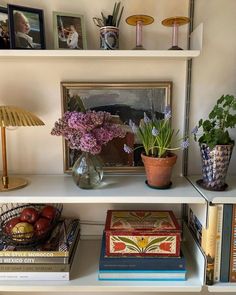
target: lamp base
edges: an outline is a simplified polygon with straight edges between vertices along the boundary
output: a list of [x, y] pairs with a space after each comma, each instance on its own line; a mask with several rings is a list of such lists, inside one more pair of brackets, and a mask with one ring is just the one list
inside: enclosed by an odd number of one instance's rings
[[25, 179], [17, 177], [8, 177], [8, 184], [4, 185], [3, 180], [2, 178], [0, 181], [0, 192], [13, 190], [25, 187], [28, 183], [29, 182]]

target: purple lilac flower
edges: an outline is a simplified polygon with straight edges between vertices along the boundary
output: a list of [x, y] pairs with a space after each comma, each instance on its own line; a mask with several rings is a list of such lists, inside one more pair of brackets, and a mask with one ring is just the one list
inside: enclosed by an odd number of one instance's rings
[[99, 145], [94, 146], [93, 148], [91, 148], [89, 152], [94, 155], [101, 153], [102, 149], [103, 148]]
[[128, 145], [124, 144], [124, 151], [129, 154], [133, 152], [133, 151]]
[[151, 122], [150, 118], [149, 118], [145, 112], [144, 113], [144, 123], [147, 124]]
[[96, 139], [93, 135], [89, 133], [85, 133], [80, 139], [80, 144], [81, 150], [85, 151], [89, 151], [89, 149], [95, 147], [97, 143]]
[[113, 133], [113, 138], [118, 138], [116, 137], [123, 138], [124, 138], [126, 134], [126, 131], [120, 126], [122, 125], [116, 124], [108, 124], [110, 125], [106, 127], [107, 129]]
[[189, 139], [187, 139], [181, 143], [181, 149], [183, 150], [188, 148], [189, 146]]
[[93, 111], [91, 111], [86, 114], [89, 114], [91, 122], [95, 125], [93, 126], [101, 126], [105, 121], [109, 121], [111, 118], [111, 117], [110, 113], [106, 112], [98, 111], [100, 112]]
[[198, 131], [198, 126], [196, 126], [192, 129], [191, 134], [196, 135]]
[[79, 112], [67, 112], [55, 123], [54, 127], [51, 132], [52, 135], [63, 136], [68, 142], [69, 148], [85, 151], [94, 154], [100, 153], [102, 149], [102, 145], [106, 144], [114, 138], [120, 137], [122, 138], [126, 136], [126, 132], [122, 126], [111, 122], [111, 114], [107, 112], [89, 111], [85, 113]]
[[113, 133], [109, 130], [106, 128], [106, 129], [102, 127], [98, 128], [97, 128], [93, 130], [93, 134], [96, 139], [98, 143], [102, 145], [107, 143], [113, 139]]
[[159, 135], [159, 132], [154, 126], [152, 130], [152, 135], [155, 137]]
[[90, 113], [91, 112], [85, 113], [72, 112], [70, 119], [69, 118], [68, 123], [69, 127], [73, 128], [83, 133], [91, 131], [96, 125], [93, 121], [92, 123], [90, 116], [91, 116]]

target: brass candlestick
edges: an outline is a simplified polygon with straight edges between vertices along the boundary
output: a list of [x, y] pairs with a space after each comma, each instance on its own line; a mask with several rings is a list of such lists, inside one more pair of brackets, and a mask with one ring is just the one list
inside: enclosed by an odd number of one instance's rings
[[148, 25], [154, 22], [154, 18], [150, 16], [146, 15], [132, 15], [127, 18], [126, 21], [129, 25], [136, 26], [136, 47], [132, 49], [137, 50], [145, 50], [145, 49], [142, 44], [142, 28], [144, 25]]
[[181, 50], [183, 49], [178, 46], [178, 34], [179, 26], [185, 25], [186, 24], [190, 22], [190, 19], [187, 17], [170, 17], [172, 18], [168, 18], [162, 21], [162, 25], [173, 28], [172, 33], [172, 47], [168, 49], [171, 50]]
[[6, 135], [6, 127], [13, 126], [39, 126], [44, 124], [38, 117], [33, 114], [29, 112], [16, 107], [10, 106], [0, 106], [0, 124], [1, 128], [2, 148], [2, 162], [3, 167], [2, 178], [0, 182], [0, 192], [5, 191], [12, 190], [23, 187], [27, 185], [27, 180], [17, 177], [8, 177], [7, 160]]

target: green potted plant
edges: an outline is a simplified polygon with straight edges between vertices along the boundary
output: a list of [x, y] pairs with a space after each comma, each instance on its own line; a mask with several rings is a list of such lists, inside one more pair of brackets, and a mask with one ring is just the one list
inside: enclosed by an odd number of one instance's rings
[[[176, 138], [177, 142], [181, 142], [178, 147], [171, 147], [172, 142], [174, 137], [178, 137], [179, 131], [175, 132], [171, 125], [171, 113], [169, 105], [166, 109], [162, 119], [150, 119], [144, 112], [144, 118], [138, 127], [131, 120], [129, 124], [133, 131], [137, 136], [138, 140], [143, 144], [137, 148], [143, 147], [144, 151], [141, 155], [144, 165], [146, 173], [147, 179], [146, 184], [153, 188], [165, 189], [171, 187], [171, 176], [173, 167], [175, 164], [177, 159], [177, 155], [172, 152], [179, 149], [184, 149], [188, 147], [189, 143], [188, 139], [184, 140], [180, 138]], [[132, 149], [126, 145], [124, 147], [125, 152], [132, 153], [134, 149]]]
[[[216, 191], [221, 191], [226, 189], [227, 187], [225, 180], [234, 144], [234, 140], [230, 136], [228, 129], [236, 127], [236, 98], [232, 95], [222, 95], [217, 101], [216, 105], [213, 108], [206, 120], [200, 119], [197, 126], [192, 131], [195, 141], [198, 141], [200, 146], [202, 161], [202, 178], [196, 182], [205, 189]], [[197, 134], [200, 128], [204, 131], [198, 139]]]

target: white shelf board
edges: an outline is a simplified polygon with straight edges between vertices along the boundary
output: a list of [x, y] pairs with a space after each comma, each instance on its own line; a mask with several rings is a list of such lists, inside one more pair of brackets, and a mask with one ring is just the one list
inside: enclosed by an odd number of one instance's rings
[[236, 176], [231, 176], [227, 177], [226, 182], [228, 184], [228, 188], [224, 191], [209, 191], [200, 187], [200, 186], [196, 184], [196, 181], [202, 177], [199, 175], [195, 175], [187, 177], [194, 186], [207, 201], [212, 203], [215, 204], [236, 204]]
[[219, 293], [220, 292], [227, 293], [231, 293], [231, 292], [235, 294], [236, 292], [236, 283], [225, 283], [219, 282], [221, 283], [216, 283], [213, 285], [212, 286], [208, 286], [208, 291], [211, 292]]
[[30, 182], [26, 187], [17, 190], [5, 192], [0, 192], [0, 203], [29, 203], [27, 202], [36, 203], [105, 203], [138, 203], [142, 204], [153, 203], [171, 203], [175, 204], [190, 203], [203, 204], [206, 202], [204, 199], [184, 177], [176, 177], [172, 179], [172, 185], [170, 189], [164, 190], [158, 190], [147, 187], [145, 183], [145, 175], [112, 175], [114, 176], [105, 175], [102, 184], [99, 188], [90, 190], [84, 190], [77, 187], [70, 175], [32, 175], [24, 177]]
[[191, 257], [186, 254], [187, 261], [190, 262], [187, 266], [187, 280], [178, 282], [168, 281], [169, 282], [161, 281], [98, 281], [98, 266], [100, 251], [100, 247], [101, 241], [97, 240], [81, 240], [72, 267], [71, 276], [71, 280], [67, 282], [53, 281], [27, 281], [27, 283], [22, 281], [0, 281], [0, 292], [55, 292], [56, 290], [62, 292], [131, 292], [200, 292], [202, 288], [201, 282], [196, 273], [191, 267]]
[[143, 50], [108, 50], [110, 51], [104, 50], [0, 50], [0, 58], [18, 58], [23, 57], [27, 58], [31, 57], [54, 58], [92, 58], [115, 59], [121, 59], [144, 58], [153, 58], [182, 59], [187, 60], [196, 57], [200, 55], [200, 50]]

